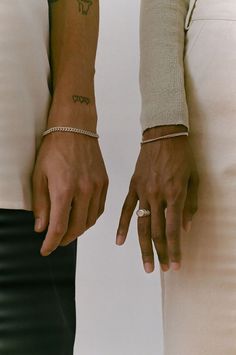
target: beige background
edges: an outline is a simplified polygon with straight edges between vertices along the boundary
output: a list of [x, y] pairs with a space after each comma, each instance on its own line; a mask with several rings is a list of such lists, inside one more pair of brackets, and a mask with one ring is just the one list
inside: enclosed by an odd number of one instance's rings
[[142, 266], [136, 230], [136, 216], [133, 217], [127, 243], [122, 247], [115, 246], [115, 236], [121, 207], [128, 188], [130, 178], [132, 174], [139, 150], [139, 143], [141, 136], [141, 131], [139, 122], [140, 106], [140, 98], [138, 82], [139, 58], [139, 11], [140, 3], [136, 0], [128, 1], [123, 0], [117, 1], [101, 0], [101, 14], [100, 38], [98, 50], [96, 84], [99, 119], [98, 130], [101, 136], [100, 141], [110, 178], [110, 184], [106, 206], [106, 211], [94, 227], [79, 240], [78, 247], [77, 282], [77, 334], [75, 346], [75, 355], [162, 355], [162, 345], [161, 294], [160, 288], [159, 267], [158, 262], [155, 272], [150, 275], [145, 274]]

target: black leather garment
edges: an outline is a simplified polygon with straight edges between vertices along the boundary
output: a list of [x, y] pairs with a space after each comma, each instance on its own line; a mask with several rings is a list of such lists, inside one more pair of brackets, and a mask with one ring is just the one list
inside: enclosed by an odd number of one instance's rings
[[46, 231], [39, 233], [34, 232], [34, 218], [33, 211], [6, 209], [0, 209], [0, 355], [73, 355], [73, 350], [75, 338], [76, 324], [75, 281], [77, 246], [77, 239], [68, 245], [59, 247], [48, 256], [44, 257], [39, 253]]

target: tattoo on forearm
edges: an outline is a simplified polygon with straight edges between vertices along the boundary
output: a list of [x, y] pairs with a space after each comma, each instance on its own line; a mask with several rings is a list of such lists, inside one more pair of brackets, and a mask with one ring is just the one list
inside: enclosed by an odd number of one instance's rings
[[73, 95], [72, 98], [75, 103], [78, 102], [82, 104], [85, 103], [87, 106], [90, 102], [90, 99], [86, 97], [78, 95]]
[[91, 0], [77, 0], [79, 8], [79, 12], [84, 15], [87, 15], [89, 11], [90, 7], [93, 3], [93, 1]]
[[[93, 5], [93, 0], [76, 0], [78, 4], [79, 8], [79, 12], [83, 15], [87, 15], [91, 6]], [[51, 4], [58, 1], [59, 0], [48, 0], [48, 3]]]

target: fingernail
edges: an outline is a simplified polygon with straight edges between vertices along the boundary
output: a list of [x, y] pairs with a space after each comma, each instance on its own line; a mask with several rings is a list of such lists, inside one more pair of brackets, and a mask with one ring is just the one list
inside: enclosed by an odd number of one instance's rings
[[169, 269], [169, 265], [167, 264], [161, 264], [161, 267], [163, 271], [168, 271]]
[[185, 230], [187, 231], [185, 232], [189, 232], [191, 230], [192, 222], [191, 220], [187, 222]]
[[40, 251], [41, 255], [43, 256], [47, 256], [51, 254], [51, 250], [49, 253], [49, 251], [45, 252]]
[[121, 235], [117, 235], [116, 240], [116, 244], [118, 245], [122, 245], [124, 241], [124, 237]]
[[145, 272], [150, 273], [153, 271], [153, 264], [152, 264], [148, 262], [147, 262], [143, 264], [145, 265], [144, 266]]
[[34, 226], [35, 230], [38, 230], [36, 231], [40, 230], [42, 225], [41, 220], [40, 218], [36, 218], [35, 223], [35, 228]]
[[171, 265], [172, 269], [176, 271], [180, 269], [180, 263], [172, 262]]
[[50, 255], [53, 251], [54, 250], [49, 250], [45, 245], [44, 247], [44, 242], [41, 247], [41, 248], [40, 252], [42, 256], [46, 256]]

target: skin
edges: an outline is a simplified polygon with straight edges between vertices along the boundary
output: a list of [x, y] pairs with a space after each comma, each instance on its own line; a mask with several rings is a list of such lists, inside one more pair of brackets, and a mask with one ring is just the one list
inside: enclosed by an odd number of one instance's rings
[[[94, 138], [80, 134], [67, 132], [52, 132], [42, 138], [32, 176], [33, 190], [33, 209], [35, 220], [35, 232], [41, 232], [47, 230], [40, 252], [42, 256], [47, 256], [59, 246], [66, 246], [82, 234], [89, 228], [94, 225], [105, 209], [105, 203], [109, 180], [97, 138]], [[97, 115], [94, 88], [95, 60], [98, 35], [99, 0], [91, 1], [87, 4], [76, 0], [55, 0], [50, 2], [50, 37], [51, 55], [50, 59], [52, 76], [52, 101], [45, 130], [55, 126], [67, 126], [80, 128], [96, 132], [97, 126]], [[88, 5], [89, 9], [82, 11], [82, 5]]]
[[[199, 177], [194, 157], [191, 148], [188, 136], [180, 136], [147, 143], [142, 145], [140, 151], [132, 178], [130, 183], [129, 190], [124, 202], [117, 231], [116, 241], [117, 245], [123, 245], [126, 239], [128, 232], [131, 218], [137, 203], [139, 200], [139, 208], [145, 208], [151, 210], [151, 215], [144, 217], [137, 217], [137, 224], [138, 234], [144, 269], [147, 273], [153, 272], [154, 268], [154, 249], [157, 254], [162, 271], [168, 271], [171, 263], [172, 268], [177, 271], [181, 266], [181, 249], [180, 240], [182, 227], [187, 231], [189, 231], [191, 221], [198, 208], [197, 201], [199, 181]], [[183, 132], [188, 129], [182, 125], [168, 125], [155, 127], [144, 131], [143, 140], [150, 139], [172, 133]]]

